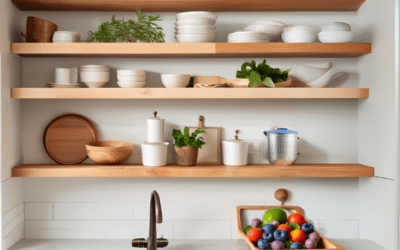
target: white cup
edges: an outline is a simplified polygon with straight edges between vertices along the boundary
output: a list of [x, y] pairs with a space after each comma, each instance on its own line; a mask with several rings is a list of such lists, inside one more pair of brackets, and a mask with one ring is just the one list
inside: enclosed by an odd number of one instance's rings
[[78, 76], [78, 70], [75, 66], [74, 68], [56, 68], [55, 71], [55, 83], [58, 84], [64, 84], [62, 85], [71, 84], [77, 84]]

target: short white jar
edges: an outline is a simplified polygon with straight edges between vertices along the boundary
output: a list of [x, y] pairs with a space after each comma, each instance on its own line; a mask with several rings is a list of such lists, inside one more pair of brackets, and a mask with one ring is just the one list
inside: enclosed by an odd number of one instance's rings
[[[248, 157], [248, 142], [238, 139], [238, 136], [236, 135], [234, 140], [230, 140], [224, 141], [222, 142], [223, 152], [223, 161], [224, 165], [235, 166], [240, 166], [247, 165]], [[236, 134], [240, 131], [236, 130]]]
[[144, 166], [163, 166], [167, 165], [168, 147], [169, 143], [167, 142], [160, 143], [142, 142], [141, 146], [142, 152], [142, 162]]

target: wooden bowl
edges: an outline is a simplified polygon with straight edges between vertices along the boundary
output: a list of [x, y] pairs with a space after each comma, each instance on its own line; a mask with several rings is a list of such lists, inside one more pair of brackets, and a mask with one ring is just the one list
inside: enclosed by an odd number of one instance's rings
[[117, 164], [121, 163], [127, 159], [132, 155], [133, 150], [133, 146], [130, 142], [116, 141], [97, 141], [86, 144], [87, 153], [90, 159], [97, 163], [110, 165], [111, 164]]
[[57, 31], [58, 27], [56, 24], [47, 21], [42, 19], [30, 16], [27, 19], [26, 32], [26, 36], [25, 34], [21, 32], [21, 35], [25, 37], [27, 43], [51, 43], [54, 32]]

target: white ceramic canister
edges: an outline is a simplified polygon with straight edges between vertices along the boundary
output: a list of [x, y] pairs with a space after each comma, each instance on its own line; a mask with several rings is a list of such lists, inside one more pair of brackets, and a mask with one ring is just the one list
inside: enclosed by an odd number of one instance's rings
[[240, 131], [236, 130], [235, 140], [230, 140], [224, 141], [222, 142], [223, 152], [223, 161], [224, 165], [237, 166], [247, 165], [248, 155], [248, 142], [238, 139], [237, 133]]
[[168, 146], [170, 144], [166, 142], [159, 143], [143, 142], [142, 142], [141, 146], [142, 152], [142, 162], [144, 166], [163, 166], [167, 165]]
[[154, 114], [154, 117], [148, 118], [147, 121], [147, 142], [154, 143], [163, 143], [164, 141], [164, 119], [157, 117], [157, 113], [156, 111], [152, 114]]

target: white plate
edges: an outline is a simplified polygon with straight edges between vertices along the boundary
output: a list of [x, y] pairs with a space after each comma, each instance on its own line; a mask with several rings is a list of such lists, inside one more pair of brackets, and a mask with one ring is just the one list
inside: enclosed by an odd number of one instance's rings
[[271, 41], [268, 40], [228, 40], [228, 43], [267, 43]]
[[215, 23], [216, 21], [209, 19], [202, 19], [198, 18], [200, 19], [187, 19], [175, 22], [175, 26], [194, 25], [215, 25]]
[[62, 84], [50, 83], [45, 84], [49, 87], [58, 88], [78, 88], [83, 85], [81, 84]]
[[139, 76], [146, 76], [146, 70], [117, 70], [117, 75], [124, 76], [128, 76], [132, 75]]
[[212, 25], [183, 25], [181, 26], [177, 26], [176, 25], [175, 30], [179, 31], [182, 30], [208, 30], [212, 31], [216, 30], [216, 26]]
[[244, 31], [248, 30], [252, 31], [250, 30], [257, 30], [274, 31], [281, 31], [287, 26], [258, 26], [254, 25], [252, 26], [247, 26], [244, 28], [243, 29]]
[[249, 26], [258, 25], [272, 25], [287, 26], [287, 25], [283, 23], [278, 21], [266, 20], [262, 20], [258, 21], [252, 22], [248, 24]]
[[176, 15], [176, 20], [179, 21], [189, 19], [209, 19], [215, 21], [217, 20], [218, 16], [218, 15], [212, 12], [202, 11], [189, 11], [191, 12], [186, 12], [180, 13]]
[[188, 43], [205, 42], [214, 42], [217, 36], [218, 35], [198, 34], [179, 34], [181, 35], [176, 35], [175, 38], [181, 43]]

